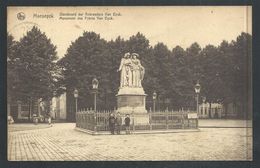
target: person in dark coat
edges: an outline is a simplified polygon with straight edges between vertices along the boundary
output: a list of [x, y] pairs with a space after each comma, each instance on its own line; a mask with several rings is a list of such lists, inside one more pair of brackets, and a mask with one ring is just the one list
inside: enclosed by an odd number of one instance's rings
[[109, 127], [112, 135], [113, 133], [114, 135], [115, 127], [115, 120], [116, 120], [113, 113], [111, 113], [109, 119]]
[[129, 114], [127, 114], [124, 122], [125, 122], [126, 134], [130, 134], [130, 119]]
[[122, 118], [121, 117], [120, 112], [118, 112], [116, 118], [116, 128], [117, 134], [120, 134], [122, 122]]

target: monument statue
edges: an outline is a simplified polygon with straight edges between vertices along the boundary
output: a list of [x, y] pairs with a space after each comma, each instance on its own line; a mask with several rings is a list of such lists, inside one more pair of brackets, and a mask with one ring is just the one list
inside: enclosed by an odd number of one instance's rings
[[139, 59], [136, 57], [140, 56], [136, 53], [133, 53], [131, 58], [132, 66], [132, 70], [133, 78], [132, 85], [135, 87], [142, 87], [141, 84], [142, 79], [143, 81], [144, 73], [144, 68], [141, 64]]
[[120, 74], [120, 87], [142, 87], [141, 82], [143, 80], [144, 74], [144, 68], [141, 64], [139, 59], [136, 57], [140, 57], [139, 56], [137, 53], [133, 53], [132, 56], [130, 53], [126, 53], [122, 59], [118, 70], [118, 71], [122, 72]]
[[121, 60], [118, 72], [120, 72], [120, 85], [119, 90], [117, 95], [117, 111], [123, 114], [130, 114], [135, 115], [135, 122], [139, 123], [146, 124], [149, 122], [149, 117], [146, 110], [145, 105], [146, 99], [146, 95], [143, 88], [141, 83], [144, 78], [145, 68], [142, 66], [137, 53], [125, 53], [125, 54]]
[[121, 72], [120, 77], [120, 87], [122, 87], [129, 86], [130, 82], [131, 81], [132, 81], [131, 65], [130, 67], [131, 64], [130, 53], [126, 53], [122, 59], [121, 60], [120, 66], [118, 70], [119, 71]]

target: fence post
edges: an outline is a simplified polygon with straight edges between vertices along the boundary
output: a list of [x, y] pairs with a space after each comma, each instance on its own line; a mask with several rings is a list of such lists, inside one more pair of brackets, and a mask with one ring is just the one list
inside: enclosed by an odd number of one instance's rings
[[198, 117], [196, 120], [196, 127], [198, 130]]
[[80, 127], [83, 128], [85, 126], [86, 122], [84, 122], [83, 117], [84, 113], [82, 111], [79, 113]]
[[76, 127], [79, 127], [79, 113], [76, 112]]
[[152, 130], [152, 112], [150, 110], [149, 117], [149, 122], [150, 130]]
[[79, 124], [79, 128], [84, 128], [83, 123], [84, 123], [83, 120], [83, 114], [80, 112], [78, 115]]
[[94, 112], [94, 134], [97, 134], [97, 112]]
[[81, 113], [78, 113], [78, 127], [81, 128], [82, 126], [81, 127], [82, 123], [82, 117]]
[[168, 109], [166, 112], [166, 128], [168, 131]]
[[133, 134], [135, 131], [135, 125], [134, 118], [134, 114], [133, 116]]
[[183, 111], [181, 111], [182, 119], [182, 129], [184, 129], [184, 115]]
[[86, 128], [91, 130], [92, 128], [91, 127], [92, 123], [91, 118], [92, 117], [90, 113], [85, 112], [82, 114], [84, 114], [86, 122], [85, 121], [86, 125], [85, 124]]
[[[188, 124], [188, 128], [190, 128], [190, 122], [189, 118], [187, 118]], [[187, 114], [188, 116], [189, 111]]]
[[85, 111], [82, 113], [82, 116], [84, 116], [84, 125], [85, 129], [89, 129], [89, 123], [91, 123], [90, 119], [89, 121], [89, 116], [90, 114]]

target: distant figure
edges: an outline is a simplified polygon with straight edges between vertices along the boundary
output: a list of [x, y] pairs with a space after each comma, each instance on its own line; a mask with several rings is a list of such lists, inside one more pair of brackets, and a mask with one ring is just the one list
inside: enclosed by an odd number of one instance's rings
[[130, 119], [129, 114], [127, 114], [125, 120], [125, 124], [126, 134], [130, 134]]
[[8, 124], [13, 124], [14, 122], [14, 120], [12, 116], [8, 116]]
[[48, 114], [48, 124], [52, 126], [52, 119], [50, 114]]
[[114, 135], [115, 127], [115, 118], [113, 113], [111, 113], [109, 119], [109, 127], [112, 135], [113, 133]]
[[120, 115], [120, 112], [118, 112], [116, 118], [116, 128], [117, 134], [120, 134], [122, 122], [122, 119]]

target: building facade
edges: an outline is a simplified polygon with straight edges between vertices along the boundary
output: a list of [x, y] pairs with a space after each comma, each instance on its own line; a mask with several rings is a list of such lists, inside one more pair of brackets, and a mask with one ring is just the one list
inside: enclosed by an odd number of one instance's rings
[[211, 105], [208, 103], [203, 103], [199, 105], [199, 118], [222, 118], [224, 113], [223, 112], [223, 106], [221, 104], [215, 103], [211, 103]]
[[66, 98], [66, 93], [63, 93], [63, 94], [57, 97], [53, 97], [51, 101], [51, 110], [50, 114], [53, 119], [58, 120], [65, 120], [67, 119], [67, 115]]

